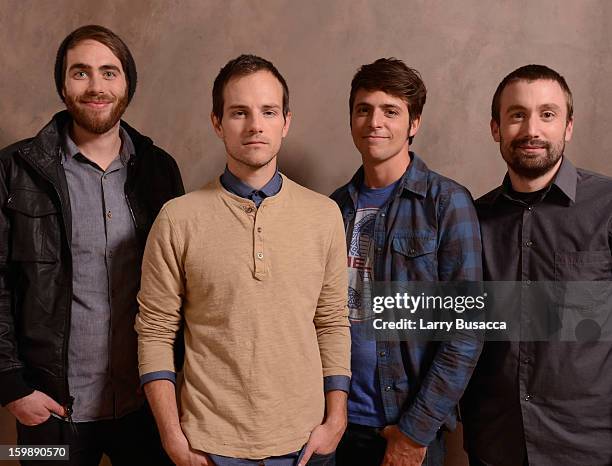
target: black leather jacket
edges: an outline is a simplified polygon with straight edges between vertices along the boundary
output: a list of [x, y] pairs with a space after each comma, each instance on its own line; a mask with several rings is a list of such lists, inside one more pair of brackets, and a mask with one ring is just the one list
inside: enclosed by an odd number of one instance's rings
[[[0, 401], [2, 405], [27, 395], [35, 389], [44, 392], [66, 407], [71, 408], [67, 374], [67, 359], [72, 293], [71, 228], [72, 222], [68, 189], [64, 172], [60, 163], [62, 127], [71, 121], [66, 111], [59, 113], [33, 138], [18, 142], [0, 151]], [[142, 253], [150, 227], [163, 204], [172, 198], [185, 194], [178, 166], [172, 157], [125, 123], [121, 122], [135, 146], [135, 154], [129, 161], [125, 193], [136, 227]]]

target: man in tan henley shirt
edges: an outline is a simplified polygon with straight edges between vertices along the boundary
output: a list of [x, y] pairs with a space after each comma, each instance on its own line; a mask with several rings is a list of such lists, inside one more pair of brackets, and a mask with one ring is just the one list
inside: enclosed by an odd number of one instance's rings
[[[332, 201], [297, 184], [278, 172], [276, 158], [291, 121], [286, 81], [269, 61], [250, 55], [243, 55], [227, 63], [214, 81], [212, 122], [216, 133], [223, 140], [227, 155], [226, 173], [205, 187], [166, 204], [150, 232], [145, 253], [137, 323], [141, 380], [159, 427], [165, 449], [177, 465], [324, 465], [333, 464], [333, 454], [346, 426], [346, 404], [350, 373], [350, 340], [347, 307], [347, 283], [345, 234], [339, 209]], [[184, 381], [180, 386], [178, 409], [175, 394], [174, 340], [182, 321], [184, 325], [185, 350]]]

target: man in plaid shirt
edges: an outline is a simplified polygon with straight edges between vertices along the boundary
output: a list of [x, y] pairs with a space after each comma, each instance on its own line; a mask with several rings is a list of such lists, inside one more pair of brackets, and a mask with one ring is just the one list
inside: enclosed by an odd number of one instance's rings
[[350, 96], [351, 131], [354, 142], [362, 157], [363, 165], [348, 183], [331, 195], [341, 209], [347, 233], [349, 276], [349, 309], [352, 328], [352, 379], [349, 400], [349, 426], [337, 450], [337, 465], [392, 466], [442, 465], [444, 460], [443, 429], [453, 429], [456, 423], [456, 406], [469, 380], [481, 350], [481, 342], [473, 333], [457, 334], [447, 341], [375, 341], [365, 336], [365, 328], [371, 328], [373, 314], [367, 303], [372, 283], [384, 281], [407, 282], [480, 281], [482, 277], [480, 230], [472, 199], [468, 191], [457, 183], [432, 171], [408, 148], [419, 128], [427, 90], [418, 73], [397, 59], [380, 59], [371, 64], [362, 66], [353, 78]]

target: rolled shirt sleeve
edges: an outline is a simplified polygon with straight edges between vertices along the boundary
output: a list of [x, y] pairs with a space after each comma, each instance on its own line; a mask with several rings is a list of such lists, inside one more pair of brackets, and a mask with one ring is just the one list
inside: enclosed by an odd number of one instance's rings
[[140, 311], [136, 318], [135, 328], [138, 334], [139, 370], [142, 384], [155, 379], [152, 374], [165, 374], [166, 376], [157, 378], [168, 378], [168, 373], [175, 373], [174, 356], [174, 343], [182, 321], [181, 309], [184, 293], [184, 276], [182, 264], [182, 247], [180, 238], [173, 227], [172, 222], [165, 206], [155, 221], [149, 234], [144, 254], [142, 268], [141, 288], [138, 297]]

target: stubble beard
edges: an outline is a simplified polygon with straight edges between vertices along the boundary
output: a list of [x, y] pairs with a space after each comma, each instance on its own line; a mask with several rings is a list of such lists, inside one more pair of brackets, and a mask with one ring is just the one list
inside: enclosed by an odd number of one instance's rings
[[[528, 137], [512, 140], [506, 148], [503, 137], [500, 134], [500, 151], [503, 158], [508, 165], [515, 173], [524, 178], [529, 179], [535, 179], [545, 174], [555, 167], [559, 160], [563, 155], [566, 141], [562, 140], [556, 144], [537, 138], [530, 138]], [[518, 146], [527, 144], [540, 147], [546, 150], [544, 154], [535, 156], [522, 151]]]
[[[73, 97], [69, 95], [65, 95], [65, 104], [68, 111], [76, 124], [90, 133], [99, 134], [103, 134], [107, 132], [115, 126], [127, 108], [128, 102], [127, 92], [119, 99], [110, 94], [99, 94], [91, 95], [86, 93]], [[83, 101], [96, 101], [111, 102], [111, 110], [106, 118], [98, 111], [84, 107]]]
[[228, 152], [228, 155], [237, 162], [254, 170], [262, 168], [268, 165], [273, 162], [277, 158], [277, 154], [272, 155], [266, 160], [259, 161], [255, 160], [251, 160], [245, 157], [235, 155]]

